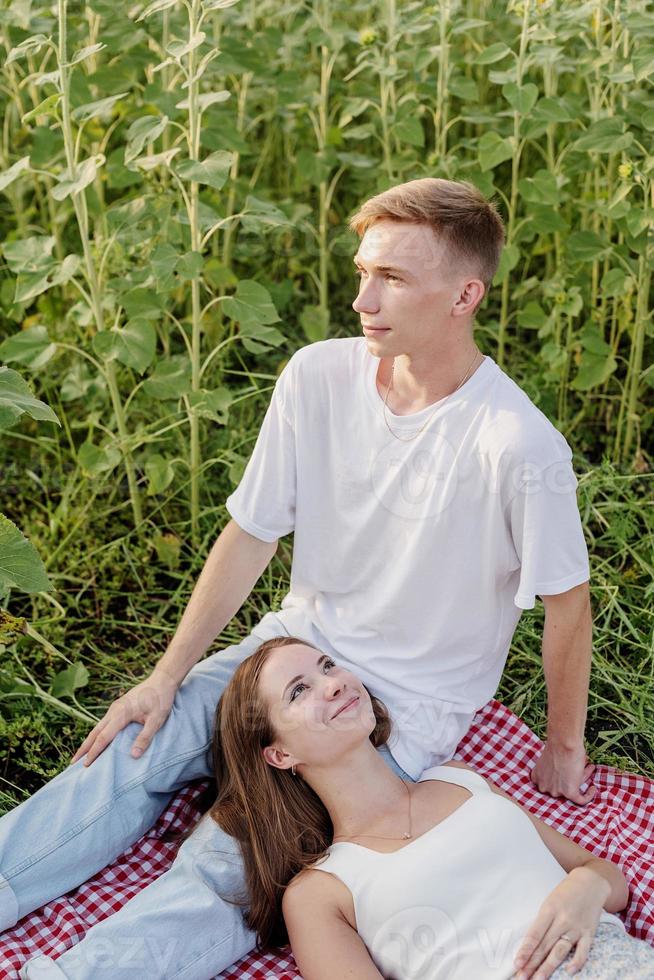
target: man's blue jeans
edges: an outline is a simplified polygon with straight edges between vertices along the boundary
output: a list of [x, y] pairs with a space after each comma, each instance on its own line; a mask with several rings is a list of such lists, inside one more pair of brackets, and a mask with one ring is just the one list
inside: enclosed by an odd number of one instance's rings
[[[272, 625], [248, 636], [243, 642], [212, 655], [194, 667], [179, 688], [171, 714], [139, 760], [129, 754], [140, 725], [129, 724], [88, 769], [82, 759], [62, 772], [32, 797], [0, 819], [0, 932], [13, 926], [19, 918], [86, 881], [136, 841], [154, 823], [178, 790], [191, 781], [211, 776], [210, 748], [216, 703], [237, 665], [265, 639], [287, 632], [275, 616]], [[24, 966], [21, 977], [72, 980], [208, 980], [229, 967], [254, 947], [255, 936], [245, 925], [241, 909], [220, 896], [235, 896], [243, 891], [242, 863], [237, 843], [205, 815], [179, 850], [171, 869], [132, 898], [123, 908], [92, 928], [81, 942], [54, 960], [37, 956]], [[385, 759], [404, 778], [409, 779], [384, 748]], [[320, 647], [320, 637], [304, 637]]]

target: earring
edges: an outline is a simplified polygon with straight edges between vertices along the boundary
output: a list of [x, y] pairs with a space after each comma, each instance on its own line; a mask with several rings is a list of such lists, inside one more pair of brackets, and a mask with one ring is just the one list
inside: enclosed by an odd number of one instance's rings
[[292, 764], [291, 769], [292, 775], [295, 777], [297, 775], [295, 765], [296, 764]]

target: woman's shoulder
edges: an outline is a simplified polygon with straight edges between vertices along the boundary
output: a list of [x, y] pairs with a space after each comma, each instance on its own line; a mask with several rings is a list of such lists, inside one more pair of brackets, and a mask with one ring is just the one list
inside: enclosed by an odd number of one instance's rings
[[340, 883], [334, 876], [311, 866], [302, 870], [291, 879], [284, 892], [283, 902], [287, 904], [305, 902], [329, 904], [337, 890], [333, 886]]
[[318, 869], [309, 867], [302, 870], [287, 885], [282, 900], [282, 909], [285, 919], [289, 916], [300, 917], [310, 916], [318, 912], [325, 914], [331, 912], [344, 916], [349, 922], [353, 913], [351, 893], [342, 881], [334, 875]]

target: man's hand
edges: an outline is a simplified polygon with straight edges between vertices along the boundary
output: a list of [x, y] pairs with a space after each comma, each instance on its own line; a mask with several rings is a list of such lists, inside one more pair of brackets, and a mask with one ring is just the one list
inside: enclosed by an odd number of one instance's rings
[[131, 753], [137, 759], [150, 744], [152, 738], [166, 720], [171, 710], [178, 684], [164, 672], [156, 668], [150, 676], [113, 702], [106, 713], [85, 739], [71, 760], [71, 765], [86, 754], [84, 766], [91, 765], [118, 733], [130, 723], [135, 722], [142, 724], [143, 728], [134, 742]]
[[585, 805], [592, 801], [598, 789], [592, 784], [585, 792], [581, 793], [580, 786], [591, 778], [595, 768], [586, 754], [583, 744], [573, 749], [557, 747], [549, 740], [531, 773], [532, 780], [540, 791], [555, 797], [564, 797], [579, 805]]

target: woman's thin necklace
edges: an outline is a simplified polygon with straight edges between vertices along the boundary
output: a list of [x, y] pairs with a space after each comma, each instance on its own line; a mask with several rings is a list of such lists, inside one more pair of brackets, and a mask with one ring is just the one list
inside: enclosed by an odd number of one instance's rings
[[394, 357], [391, 369], [391, 374], [383, 405], [383, 415], [385, 423], [391, 434], [400, 441], [408, 442], [414, 440], [422, 432], [432, 419], [443, 401], [452, 396], [464, 383], [470, 375], [480, 352], [477, 348], [475, 354], [471, 363], [463, 377], [451, 393], [438, 401], [434, 410], [416, 432], [408, 438], [397, 435], [393, 430], [389, 424], [386, 413], [387, 404], [389, 393], [392, 388], [394, 371]]
[[400, 837], [393, 837], [363, 834], [358, 834], [338, 835], [332, 838], [335, 841], [343, 838], [358, 837], [365, 837], [366, 839], [389, 840], [408, 840], [412, 839], [412, 825], [411, 802], [411, 794], [407, 783], [403, 779], [402, 782], [406, 790], [408, 798], [408, 814], [409, 830]]

